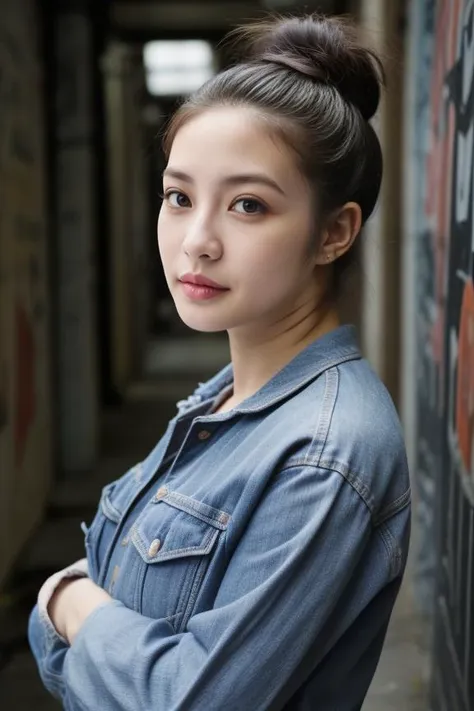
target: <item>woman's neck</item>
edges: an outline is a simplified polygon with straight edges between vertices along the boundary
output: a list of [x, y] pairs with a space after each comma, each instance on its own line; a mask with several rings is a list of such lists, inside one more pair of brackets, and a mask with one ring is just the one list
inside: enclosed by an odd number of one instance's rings
[[340, 325], [339, 317], [336, 309], [332, 307], [323, 312], [313, 313], [301, 320], [291, 323], [280, 323], [275, 327], [260, 333], [229, 332], [229, 339], [234, 378], [233, 394], [220, 410], [226, 410], [236, 406], [256, 393], [277, 373], [312, 342]]

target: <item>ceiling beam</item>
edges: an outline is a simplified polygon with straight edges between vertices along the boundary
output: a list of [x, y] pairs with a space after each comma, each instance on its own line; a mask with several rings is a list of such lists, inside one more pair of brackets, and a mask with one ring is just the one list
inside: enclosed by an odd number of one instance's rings
[[218, 3], [204, 0], [197, 2], [158, 2], [154, 3], [137, 1], [132, 3], [122, 2], [116, 2], [112, 5], [111, 12], [112, 23], [119, 31], [155, 33], [158, 35], [164, 32], [189, 31], [225, 31], [240, 23], [260, 17], [269, 11], [259, 6], [258, 2], [245, 0]]

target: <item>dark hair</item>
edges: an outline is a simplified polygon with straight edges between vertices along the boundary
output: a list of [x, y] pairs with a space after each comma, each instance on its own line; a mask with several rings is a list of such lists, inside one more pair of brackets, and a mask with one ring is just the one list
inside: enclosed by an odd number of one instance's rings
[[[219, 106], [243, 106], [257, 109], [299, 157], [302, 171], [315, 189], [320, 217], [326, 216], [350, 200], [358, 203], [361, 209], [363, 223], [369, 218], [377, 202], [382, 176], [382, 154], [379, 140], [369, 121], [376, 112], [385, 80], [382, 63], [376, 53], [361, 43], [356, 26], [340, 18], [310, 15], [302, 17], [281, 17], [239, 28], [232, 34], [243, 41], [247, 54], [245, 60], [217, 74], [185, 101], [172, 118], [165, 135], [164, 150], [168, 157], [177, 130], [192, 117], [204, 109]], [[336, 262], [337, 274], [354, 262], [357, 250], [352, 249]]]

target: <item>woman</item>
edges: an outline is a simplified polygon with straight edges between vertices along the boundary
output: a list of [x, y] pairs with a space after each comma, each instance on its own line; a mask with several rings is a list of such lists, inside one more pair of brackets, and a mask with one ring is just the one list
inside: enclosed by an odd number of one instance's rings
[[376, 204], [382, 173], [380, 144], [369, 122], [378, 105], [383, 75], [378, 58], [357, 42], [354, 30], [337, 20], [312, 17], [276, 20], [250, 31], [251, 56], [213, 78], [178, 110], [165, 138], [164, 200], [158, 223], [158, 242], [169, 288], [183, 322], [200, 331], [228, 331], [232, 363], [183, 402], [162, 439], [147, 459], [104, 490], [98, 512], [86, 535], [87, 560], [55, 575], [42, 589], [30, 622], [30, 640], [44, 684], [71, 710], [281, 710], [353, 711], [360, 708], [375, 670], [407, 557], [410, 509], [409, 479], [401, 431], [395, 410], [384, 387], [359, 352], [352, 326], [341, 326], [336, 305], [346, 266], [353, 260], [361, 228]]

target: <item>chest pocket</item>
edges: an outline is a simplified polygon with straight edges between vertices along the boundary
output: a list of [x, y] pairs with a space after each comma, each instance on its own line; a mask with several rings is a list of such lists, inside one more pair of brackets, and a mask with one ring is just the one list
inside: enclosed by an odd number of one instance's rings
[[214, 558], [217, 548], [230, 520], [229, 514], [183, 494], [162, 487], [140, 515], [129, 533], [129, 543], [123, 557], [119, 584], [116, 589], [117, 596], [138, 612], [152, 618], [167, 618], [178, 632], [184, 628], [193, 611], [205, 574]]
[[109, 546], [123, 513], [139, 490], [144, 465], [138, 464], [131, 469], [122, 477], [118, 480], [109, 484], [103, 488], [97, 512], [90, 527], [85, 529], [85, 544], [88, 561], [90, 578], [97, 583], [101, 583], [100, 579], [102, 564]]

